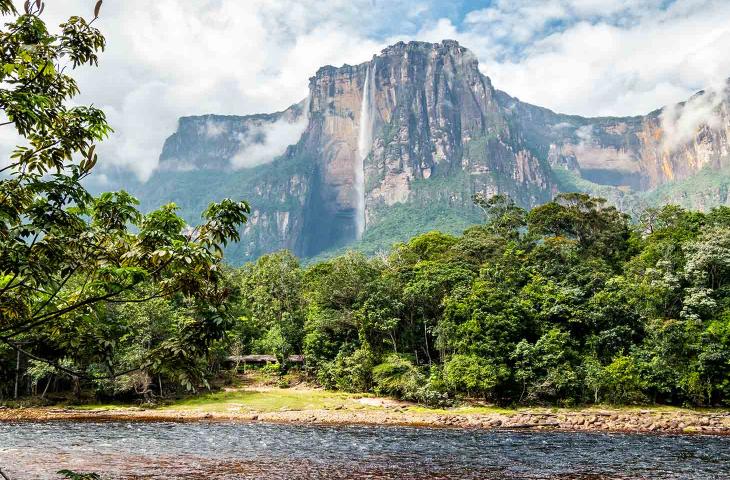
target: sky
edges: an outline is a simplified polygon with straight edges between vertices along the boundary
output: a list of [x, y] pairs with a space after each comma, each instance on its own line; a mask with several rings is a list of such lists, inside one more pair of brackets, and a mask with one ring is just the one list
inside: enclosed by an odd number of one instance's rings
[[[154, 171], [164, 140], [175, 131], [178, 117], [211, 113], [241, 115], [282, 110], [307, 96], [308, 80], [320, 66], [362, 63], [395, 41], [455, 39], [475, 53], [482, 69], [496, 87], [522, 100], [562, 112], [592, 116], [641, 114], [681, 100], [730, 76], [730, 0], [495, 0], [491, 1], [389, 0], [105, 0], [97, 24], [109, 42], [97, 68], [83, 68], [76, 72], [83, 93], [75, 101], [103, 107], [116, 133], [99, 148], [103, 165], [130, 169], [144, 180]], [[70, 15], [91, 16], [95, 0], [46, 0], [45, 21], [54, 26]], [[6, 131], [0, 131], [0, 152], [6, 151], [15, 139]]]

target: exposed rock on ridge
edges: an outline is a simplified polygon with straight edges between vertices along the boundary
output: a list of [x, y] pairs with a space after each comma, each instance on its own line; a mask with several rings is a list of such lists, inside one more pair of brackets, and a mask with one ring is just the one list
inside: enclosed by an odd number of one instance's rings
[[[357, 198], [358, 134], [363, 116], [363, 88], [371, 88], [368, 117], [372, 123], [372, 146], [364, 163], [365, 242], [379, 229], [393, 231], [393, 240], [436, 227], [456, 230], [478, 218], [470, 203], [473, 193], [506, 193], [526, 208], [547, 201], [563, 187], [560, 172], [567, 172], [585, 184], [607, 188], [621, 207], [637, 192], [651, 192], [671, 182], [687, 182], [708, 169], [719, 171], [730, 167], [728, 88], [699, 94], [683, 104], [641, 116], [590, 118], [561, 114], [522, 102], [494, 88], [489, 78], [480, 73], [476, 56], [453, 40], [434, 44], [421, 42], [396, 43], [361, 65], [324, 66], [309, 80], [309, 98], [280, 113], [239, 117], [210, 116], [181, 118], [177, 132], [166, 141], [156, 175], [135, 191], [147, 206], [175, 200], [191, 223], [207, 202], [225, 196], [248, 198], [254, 211], [241, 242], [228, 257], [243, 260], [285, 247], [306, 258], [350, 243], [355, 239]], [[302, 136], [270, 163], [236, 170], [234, 166], [248, 146], [265, 142], [266, 127], [284, 122], [299, 122], [306, 118]], [[683, 114], [698, 105], [713, 111], [713, 121], [699, 125], [679, 141], [672, 141]], [[728, 198], [727, 189], [719, 188], [712, 198], [702, 197], [703, 206]]]
[[[358, 134], [363, 94], [368, 70], [373, 74], [372, 110], [373, 114], [373, 134], [372, 149], [365, 163], [365, 197], [367, 225], [376, 224], [393, 204], [411, 202], [425, 205], [434, 202], [445, 202], [455, 208], [470, 208], [472, 193], [507, 193], [525, 206], [547, 201], [555, 191], [548, 163], [534, 156], [518, 131], [510, 127], [496, 99], [496, 93], [489, 80], [479, 72], [477, 61], [473, 54], [453, 41], [445, 41], [439, 44], [417, 42], [399, 43], [387, 48], [369, 62], [356, 66], [322, 67], [310, 81], [310, 123], [297, 148], [315, 160], [319, 184], [312, 203], [321, 205], [320, 215], [311, 228], [320, 238], [303, 251], [305, 255], [352, 240], [356, 200], [354, 182], [358, 151]], [[435, 192], [430, 186], [437, 179], [446, 180], [452, 188]]]

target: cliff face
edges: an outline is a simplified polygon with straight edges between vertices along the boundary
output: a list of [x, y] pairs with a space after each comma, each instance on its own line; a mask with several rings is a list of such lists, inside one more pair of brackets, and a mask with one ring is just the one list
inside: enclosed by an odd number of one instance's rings
[[557, 114], [549, 110], [520, 102], [501, 91], [498, 98], [506, 110], [513, 112], [512, 118], [528, 133], [531, 146], [547, 158], [551, 166], [565, 168], [596, 184], [620, 187], [637, 192], [648, 192], [668, 183], [688, 179], [704, 169], [722, 170], [730, 166], [730, 150], [728, 144], [730, 133], [730, 82], [712, 92], [700, 92], [684, 103], [661, 109], [644, 116], [628, 117], [590, 118]]
[[[489, 78], [480, 73], [475, 55], [452, 40], [436, 44], [414, 42], [392, 45], [363, 65], [320, 68], [310, 80], [308, 98], [280, 113], [239, 117], [210, 116], [181, 118], [177, 132], [165, 142], [158, 170], [151, 180], [134, 190], [148, 207], [175, 200], [190, 223], [209, 201], [228, 196], [248, 199], [254, 211], [239, 244], [229, 252], [234, 261], [246, 260], [285, 247], [306, 258], [359, 240], [372, 251], [414, 234], [436, 228], [457, 231], [480, 218], [470, 202], [473, 193], [506, 193], [525, 208], [545, 202], [561, 190], [583, 190], [609, 197], [627, 209], [642, 195], [663, 201], [694, 194], [702, 206], [728, 200], [725, 183], [690, 194], [687, 185], [708, 169], [719, 172], [730, 166], [728, 87], [697, 95], [685, 103], [637, 117], [588, 118], [561, 114], [522, 102], [494, 88]], [[698, 112], [711, 115], [711, 121], [693, 125]]]
[[182, 216], [191, 224], [198, 223], [200, 214], [208, 204], [226, 197], [247, 199], [251, 202], [252, 213], [241, 234], [241, 241], [227, 248], [227, 255], [236, 261], [255, 258], [265, 253], [281, 249], [299, 251], [309, 204], [310, 192], [316, 182], [309, 161], [299, 156], [294, 146], [283, 146], [278, 162], [260, 163], [256, 159], [271, 150], [267, 143], [272, 132], [290, 138], [292, 143], [296, 143], [306, 125], [305, 106], [304, 101], [278, 113], [244, 116], [228, 116], [210, 115], [180, 118], [177, 131], [165, 141], [158, 168], [146, 183], [122, 181], [123, 185], [141, 200], [141, 207], [145, 211], [170, 202], [176, 203]]
[[[416, 204], [427, 208], [436, 201], [457, 209], [470, 209], [472, 193], [506, 193], [525, 206], [547, 201], [555, 190], [547, 161], [540, 161], [527, 147], [519, 131], [508, 124], [489, 79], [479, 72], [476, 57], [452, 40], [438, 44], [414, 42], [395, 44], [368, 62], [357, 66], [322, 67], [310, 81], [310, 122], [297, 148], [315, 160], [319, 182], [314, 202], [319, 203], [321, 223], [315, 219], [311, 227], [324, 241], [312, 245], [304, 255], [357, 238], [358, 216], [362, 216], [365, 231], [380, 221], [395, 204]], [[445, 182], [450, 186], [448, 190], [434, 190], [433, 186]]]

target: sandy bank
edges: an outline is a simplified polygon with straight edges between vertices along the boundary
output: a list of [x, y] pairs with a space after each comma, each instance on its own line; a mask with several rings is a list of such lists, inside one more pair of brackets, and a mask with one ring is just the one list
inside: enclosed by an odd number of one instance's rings
[[352, 425], [413, 426], [447, 428], [501, 429], [663, 433], [682, 433], [726, 435], [730, 434], [730, 412], [699, 412], [680, 410], [665, 411], [661, 410], [594, 409], [578, 410], [521, 410], [508, 413], [462, 413], [446, 410], [440, 411], [401, 406], [384, 408], [355, 410], [351, 409], [284, 409], [274, 412], [214, 412], [179, 410], [173, 408], [155, 409], [128, 408], [87, 410], [59, 408], [0, 408], [0, 421], [49, 421], [66, 420], [89, 421], [206, 421], [251, 422], [327, 425]]

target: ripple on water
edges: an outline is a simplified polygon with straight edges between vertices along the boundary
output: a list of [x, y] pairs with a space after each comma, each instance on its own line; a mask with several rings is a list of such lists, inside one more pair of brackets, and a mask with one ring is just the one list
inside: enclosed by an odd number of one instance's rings
[[586, 433], [534, 432], [526, 433], [379, 427], [327, 427], [249, 424], [221, 424], [52, 422], [48, 423], [0, 423], [0, 466], [15, 480], [58, 478], [53, 473], [61, 468], [104, 473], [106, 478], [147, 479], [203, 478], [212, 479], [307, 479], [312, 478], [353, 479], [543, 479], [558, 480], [644, 479], [726, 479], [730, 470], [730, 439], [723, 437], [660, 436]]

